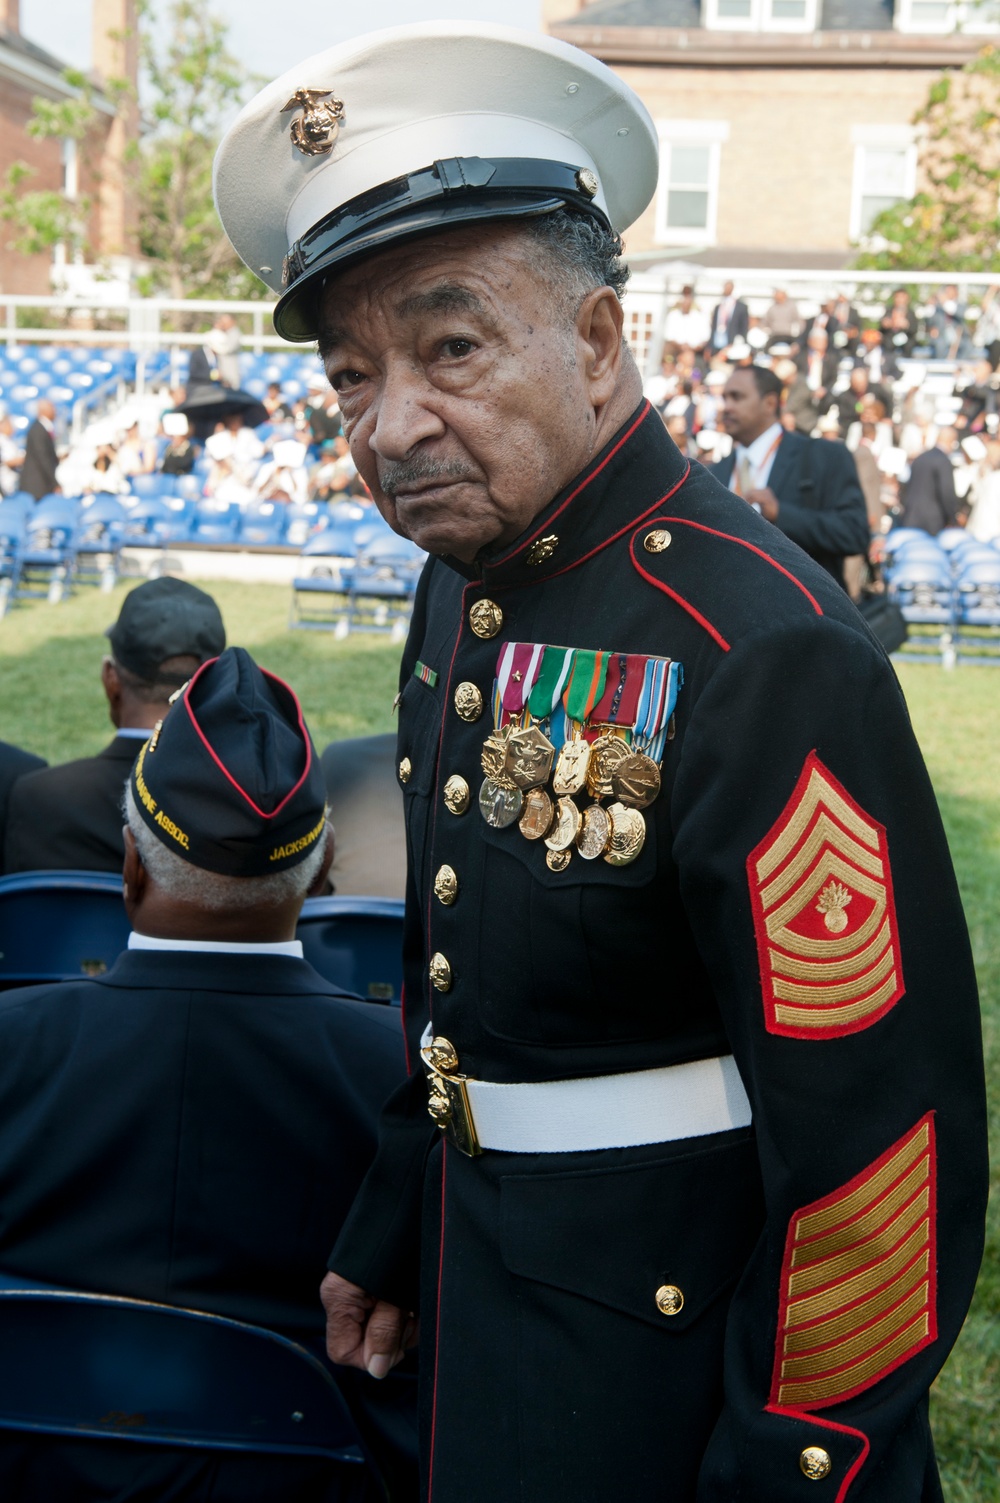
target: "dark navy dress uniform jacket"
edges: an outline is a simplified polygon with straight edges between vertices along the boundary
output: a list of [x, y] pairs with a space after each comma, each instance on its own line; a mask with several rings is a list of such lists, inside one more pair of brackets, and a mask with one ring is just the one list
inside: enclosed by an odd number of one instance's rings
[[[938, 811], [891, 666], [839, 586], [790, 541], [698, 466], [689, 469], [646, 404], [517, 541], [475, 568], [435, 558], [422, 577], [401, 675], [399, 754], [412, 764], [405, 789], [410, 867], [405, 948], [405, 1006], [411, 1081], [388, 1106], [378, 1157], [329, 1262], [342, 1275], [407, 1308], [421, 1307], [426, 1489], [433, 1503], [551, 1502], [611, 1496], [702, 1503], [780, 1503], [820, 1498], [910, 1503], [939, 1496], [926, 1412], [926, 1391], [960, 1329], [981, 1257], [986, 1180], [982, 1057], [976, 989], [966, 929]], [[497, 655], [507, 639], [678, 659], [686, 673], [641, 856], [625, 868], [574, 857], [566, 871], [549, 871], [542, 842], [484, 824], [475, 804]], [[641, 1070], [733, 1053], [752, 1105], [753, 1126], [709, 1137], [597, 1152], [463, 1156], [429, 1124], [418, 1046], [427, 1022], [455, 1045], [463, 1074], [497, 1082], [540, 1081]], [[794, 831], [818, 786], [834, 812], [825, 837], [858, 871], [855, 913], [881, 911], [878, 1008], [868, 1001], [840, 1028], [786, 1027], [773, 1000], [770, 950], [759, 938], [760, 871], [781, 857], [782, 820]], [[470, 629], [469, 608], [488, 598], [504, 613], [499, 635], [484, 641]], [[474, 682], [488, 707], [478, 724], [461, 719], [452, 701], [459, 682]], [[468, 780], [473, 800], [466, 814], [451, 814], [441, 794], [453, 774]], [[447, 907], [432, 892], [442, 863], [457, 874], [458, 898]], [[663, 1282], [683, 1290], [683, 1310], [665, 1319], [654, 1299]], [[438, 951], [451, 965], [451, 989], [433, 990], [427, 962]], [[830, 1460], [822, 1483], [804, 1475], [811, 1447]], [[643, 547], [651, 529], [670, 532], [663, 552]], [[423, 1235], [423, 1289], [413, 1274]]]
[[[0, 995], [0, 1270], [32, 1280], [195, 1308], [269, 1327], [320, 1350], [324, 1320], [318, 1292], [327, 1253], [374, 1154], [378, 1107], [404, 1074], [398, 1012], [346, 998], [300, 959], [277, 955], [129, 951], [101, 978], [21, 989]], [[140, 1498], [168, 1496], [238, 1500], [274, 1497], [326, 1499], [323, 1465], [256, 1457], [219, 1464], [218, 1457], [152, 1460], [147, 1449], [80, 1442], [61, 1470], [52, 1441], [26, 1452], [6, 1434], [0, 1448], [0, 1497], [14, 1499]]]

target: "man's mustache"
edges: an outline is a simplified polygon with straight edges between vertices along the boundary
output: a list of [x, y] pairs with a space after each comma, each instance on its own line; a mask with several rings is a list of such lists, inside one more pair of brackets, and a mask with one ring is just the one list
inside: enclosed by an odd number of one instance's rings
[[472, 468], [458, 461], [437, 460], [426, 457], [416, 457], [411, 460], [397, 462], [385, 461], [378, 464], [378, 478], [380, 487], [384, 494], [394, 499], [401, 490], [430, 481], [452, 482], [477, 479], [478, 475]]

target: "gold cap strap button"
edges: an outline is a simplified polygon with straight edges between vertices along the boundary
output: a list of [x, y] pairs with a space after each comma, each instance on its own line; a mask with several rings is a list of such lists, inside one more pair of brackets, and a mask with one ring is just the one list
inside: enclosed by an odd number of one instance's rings
[[645, 550], [650, 553], [658, 553], [667, 549], [670, 545], [672, 540], [670, 532], [665, 529], [655, 529], [646, 535], [643, 544]]
[[458, 894], [458, 880], [455, 871], [448, 865], [444, 864], [437, 871], [434, 882], [434, 892], [439, 901], [445, 906], [453, 906]]
[[443, 800], [446, 808], [454, 815], [461, 815], [468, 809], [470, 801], [470, 790], [469, 785], [465, 779], [459, 775], [452, 775], [446, 782], [443, 791]]
[[820, 1446], [810, 1446], [803, 1450], [800, 1457], [800, 1468], [804, 1476], [810, 1480], [823, 1480], [829, 1475], [832, 1469], [832, 1461], [828, 1452]]
[[679, 1287], [671, 1284], [665, 1284], [658, 1288], [655, 1295], [655, 1301], [658, 1309], [664, 1316], [673, 1316], [680, 1313], [684, 1305], [684, 1296]]
[[398, 772], [400, 781], [405, 785], [410, 779], [412, 771], [412, 765], [411, 761], [408, 757], [404, 757], [399, 764]]
[[439, 992], [446, 992], [450, 990], [452, 983], [452, 968], [446, 957], [440, 952], [436, 952], [431, 958], [429, 964], [429, 973], [432, 984]]
[[482, 639], [491, 639], [499, 632], [503, 624], [503, 613], [499, 606], [491, 600], [483, 599], [474, 603], [469, 610], [469, 620], [472, 631]]
[[479, 719], [483, 710], [483, 695], [477, 685], [468, 681], [463, 681], [457, 687], [454, 694], [454, 708], [461, 719], [469, 723], [473, 723]]

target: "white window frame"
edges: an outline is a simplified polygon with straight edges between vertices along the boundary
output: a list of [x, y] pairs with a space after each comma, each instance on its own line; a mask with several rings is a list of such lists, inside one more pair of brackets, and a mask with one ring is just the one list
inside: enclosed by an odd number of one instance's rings
[[903, 192], [901, 196], [905, 201], [916, 193], [917, 161], [917, 149], [914, 128], [906, 125], [885, 124], [853, 127], [851, 133], [854, 155], [851, 194], [849, 237], [853, 243], [862, 239], [862, 207], [867, 152], [871, 150], [901, 150], [905, 152]]
[[[660, 145], [660, 172], [655, 204], [655, 220], [654, 237], [658, 245], [689, 245], [708, 246], [717, 244], [717, 223], [722, 144], [729, 139], [730, 129], [728, 120], [658, 120], [657, 127]], [[670, 182], [671, 147], [675, 145], [692, 145], [708, 147], [709, 155], [707, 223], [705, 228], [669, 228], [667, 224], [668, 197]]]
[[912, 0], [896, 0], [894, 23], [894, 28], [904, 33], [932, 35], [949, 34], [960, 30], [964, 33], [979, 34], [994, 34], [1000, 30], [1000, 15], [995, 11], [991, 18], [989, 0], [953, 0], [948, 6], [945, 18], [940, 21], [928, 23], [914, 16]]
[[801, 19], [776, 19], [771, 14], [771, 0], [751, 0], [750, 16], [741, 18], [719, 16], [719, 0], [702, 0], [702, 24], [706, 29], [727, 31], [786, 32], [806, 33], [816, 31], [818, 23], [819, 0], [805, 0], [805, 13]]

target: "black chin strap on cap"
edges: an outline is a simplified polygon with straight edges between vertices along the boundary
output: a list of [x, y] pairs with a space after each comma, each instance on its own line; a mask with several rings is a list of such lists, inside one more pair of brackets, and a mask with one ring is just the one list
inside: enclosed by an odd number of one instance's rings
[[274, 308], [273, 323], [280, 336], [295, 343], [315, 339], [318, 297], [322, 287], [321, 273], [346, 266], [362, 256], [446, 226], [544, 214], [565, 206], [586, 212], [611, 229], [605, 214], [592, 202], [599, 186], [592, 171], [565, 163], [529, 158], [488, 159], [471, 157], [444, 159], [366, 191], [327, 215], [291, 246], [284, 260], [282, 283], [286, 290]]

